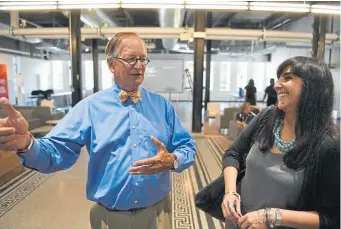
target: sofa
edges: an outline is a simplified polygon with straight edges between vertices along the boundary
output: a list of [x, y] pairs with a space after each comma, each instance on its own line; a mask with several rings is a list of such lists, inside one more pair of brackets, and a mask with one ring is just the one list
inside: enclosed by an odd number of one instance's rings
[[241, 132], [242, 132], [243, 128], [242, 126], [235, 123], [235, 121], [230, 121], [228, 132], [228, 136], [234, 141], [237, 139]]
[[230, 121], [234, 121], [236, 116], [235, 114], [241, 111], [239, 107], [229, 107], [224, 109], [223, 115], [221, 115], [220, 120], [220, 129], [229, 129], [230, 125]]
[[[51, 111], [49, 107], [31, 106], [15, 106], [14, 108], [22, 114], [23, 116], [27, 121], [29, 125], [29, 130], [31, 130], [38, 127], [46, 125], [46, 121], [49, 120], [55, 120], [60, 119], [64, 117], [64, 113], [63, 112], [59, 112], [51, 113]], [[3, 110], [0, 110], [0, 118], [4, 118], [7, 117]]]

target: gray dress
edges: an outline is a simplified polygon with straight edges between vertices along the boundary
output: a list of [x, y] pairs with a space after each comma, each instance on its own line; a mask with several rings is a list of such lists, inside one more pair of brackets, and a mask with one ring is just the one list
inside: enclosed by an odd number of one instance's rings
[[[256, 211], [260, 209], [269, 208], [275, 208], [286, 209], [288, 205], [295, 206], [298, 202], [303, 184], [304, 174], [304, 169], [296, 170], [289, 169], [284, 163], [282, 154], [276, 154], [269, 151], [265, 153], [262, 153], [259, 148], [259, 143], [255, 143], [252, 147], [246, 159], [246, 173], [239, 186], [237, 188], [241, 196], [241, 209], [243, 215], [248, 212]], [[226, 228], [231, 229], [240, 228], [232, 222], [226, 222]]]

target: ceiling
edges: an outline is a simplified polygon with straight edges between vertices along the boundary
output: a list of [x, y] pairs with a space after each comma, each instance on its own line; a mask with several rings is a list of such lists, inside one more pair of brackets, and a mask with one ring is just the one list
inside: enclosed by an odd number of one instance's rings
[[[82, 27], [113, 27], [117, 26], [122, 27], [158, 27], [163, 26], [159, 19], [160, 15], [160, 11], [155, 9], [145, 9], [141, 10], [125, 9], [84, 9], [82, 12]], [[214, 11], [212, 14], [212, 27], [219, 28], [258, 29], [265, 29], [286, 30], [287, 26], [308, 15], [306, 14], [272, 13], [266, 12], [232, 12]], [[47, 27], [69, 27], [68, 11], [35, 11], [33, 12], [19, 12], [20, 23], [20, 27], [24, 28]], [[212, 46], [214, 49], [227, 52], [228, 51], [242, 52], [257, 47], [267, 47], [263, 42], [239, 41], [213, 41]], [[34, 46], [52, 53], [67, 51], [69, 42], [66, 40], [55, 40], [43, 39], [39, 43], [29, 42]], [[194, 21], [194, 10], [182, 10], [180, 17], [180, 25], [173, 24], [173, 27], [193, 27]], [[161, 39], [150, 39], [146, 42], [154, 45], [150, 48], [149, 52], [179, 52], [165, 49]], [[10, 26], [10, 12], [0, 12], [0, 24]], [[86, 40], [82, 42], [83, 52], [90, 51], [91, 44], [91, 40]], [[187, 44], [188, 42], [177, 41], [181, 49], [187, 50], [192, 48], [192, 44]], [[107, 41], [106, 39], [99, 40], [99, 45], [103, 50]], [[340, 2], [333, 2], [327, 4], [340, 4]], [[168, 18], [171, 22], [173, 18]], [[49, 47], [55, 47], [49, 50]]]

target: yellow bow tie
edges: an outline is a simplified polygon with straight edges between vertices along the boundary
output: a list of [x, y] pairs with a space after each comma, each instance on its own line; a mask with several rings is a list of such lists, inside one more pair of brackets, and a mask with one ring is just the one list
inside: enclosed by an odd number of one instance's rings
[[127, 101], [125, 100], [127, 100], [129, 96], [133, 102], [133, 103], [137, 104], [135, 103], [139, 102], [140, 98], [141, 98], [140, 91], [131, 92], [127, 92], [122, 90], [119, 94], [120, 99], [122, 102], [123, 103]]

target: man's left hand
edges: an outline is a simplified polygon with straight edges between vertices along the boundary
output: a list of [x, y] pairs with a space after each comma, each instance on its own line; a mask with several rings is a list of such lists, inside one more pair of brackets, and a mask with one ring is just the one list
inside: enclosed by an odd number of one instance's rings
[[152, 142], [157, 146], [158, 150], [157, 155], [151, 158], [149, 158], [135, 162], [132, 168], [129, 169], [129, 173], [133, 175], [143, 175], [156, 174], [170, 169], [174, 166], [173, 165], [175, 158], [174, 154], [169, 153], [164, 145], [164, 144], [154, 137], [151, 137]]

